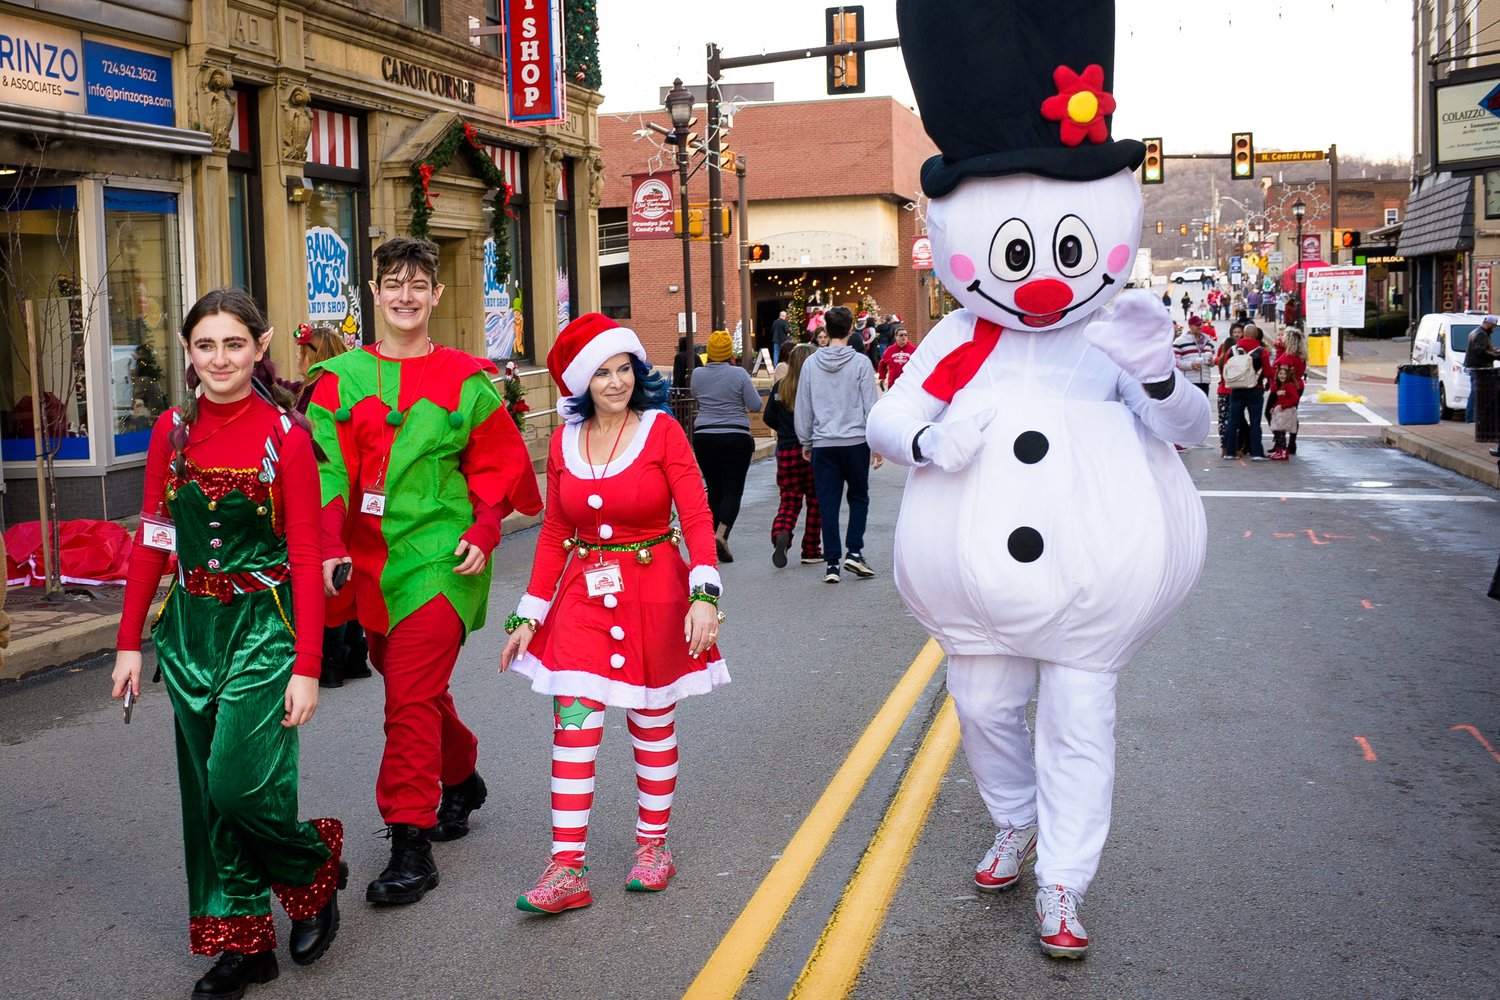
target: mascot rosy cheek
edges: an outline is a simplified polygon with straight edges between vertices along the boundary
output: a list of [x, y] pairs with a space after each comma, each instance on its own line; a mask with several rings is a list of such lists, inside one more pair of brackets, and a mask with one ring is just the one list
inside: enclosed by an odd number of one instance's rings
[[[1145, 154], [1141, 143], [1109, 137], [1114, 11], [1107, 1], [1038, 4], [1017, 0], [897, 0], [903, 51], [927, 130], [941, 151], [921, 171], [937, 275], [964, 308], [946, 317], [920, 344], [902, 378], [871, 412], [868, 433], [873, 450], [913, 468], [903, 499], [893, 564], [902, 598], [949, 655], [948, 685], [957, 705], [969, 764], [998, 833], [974, 872], [980, 890], [1010, 889], [1028, 857], [1036, 854], [1038, 933], [1043, 950], [1056, 957], [1081, 957], [1089, 946], [1078, 909], [1099, 862], [1109, 823], [1114, 767], [1114, 692], [1117, 673], [1190, 595], [1203, 565], [1207, 533], [1202, 504], [1173, 446], [1198, 446], [1210, 431], [1207, 397], [1175, 373], [1170, 316], [1150, 291], [1121, 291], [1139, 242], [1143, 202], [1132, 173]], [[1038, 701], [1034, 757], [1024, 718], [1033, 689]]]

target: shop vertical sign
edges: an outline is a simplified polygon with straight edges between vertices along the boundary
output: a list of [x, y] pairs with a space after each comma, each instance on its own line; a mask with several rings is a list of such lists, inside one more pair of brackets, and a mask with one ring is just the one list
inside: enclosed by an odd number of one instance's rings
[[674, 239], [673, 171], [661, 171], [653, 173], [631, 175], [632, 189], [629, 239]]
[[507, 118], [512, 125], [541, 125], [562, 122], [566, 116], [565, 91], [562, 62], [563, 32], [561, 0], [505, 0]]

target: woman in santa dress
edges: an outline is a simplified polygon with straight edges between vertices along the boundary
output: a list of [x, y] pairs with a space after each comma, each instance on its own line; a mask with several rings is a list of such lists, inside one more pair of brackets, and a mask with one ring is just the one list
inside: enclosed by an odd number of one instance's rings
[[[637, 335], [598, 314], [587, 314], [565, 327], [548, 357], [548, 367], [566, 399], [561, 408], [568, 421], [553, 434], [548, 457], [546, 507], [528, 589], [506, 625], [510, 636], [499, 664], [531, 679], [533, 690], [553, 696], [552, 854], [536, 887], [517, 898], [519, 910], [551, 914], [591, 904], [584, 854], [605, 706], [625, 707], [634, 750], [639, 799], [636, 861], [626, 881], [630, 891], [660, 891], [675, 871], [665, 838], [677, 773], [674, 707], [683, 696], [704, 693], [730, 680], [717, 646], [720, 587], [712, 519], [690, 441], [663, 407], [668, 387], [650, 370]], [[678, 545], [686, 538], [692, 570], [681, 558]], [[670, 525], [674, 505], [681, 528]]]

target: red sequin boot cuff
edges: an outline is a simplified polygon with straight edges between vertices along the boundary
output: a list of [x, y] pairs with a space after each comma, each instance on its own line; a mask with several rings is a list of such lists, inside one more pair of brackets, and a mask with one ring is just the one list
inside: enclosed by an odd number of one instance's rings
[[251, 954], [275, 949], [277, 943], [273, 920], [270, 914], [231, 917], [195, 916], [190, 918], [190, 939], [192, 952], [196, 954], [217, 955], [227, 950]]
[[273, 887], [291, 920], [306, 920], [315, 917], [341, 885], [343, 879], [342, 866], [343, 826], [339, 820], [330, 818], [310, 820], [331, 853], [327, 861], [319, 867], [312, 882], [303, 888], [277, 884]]

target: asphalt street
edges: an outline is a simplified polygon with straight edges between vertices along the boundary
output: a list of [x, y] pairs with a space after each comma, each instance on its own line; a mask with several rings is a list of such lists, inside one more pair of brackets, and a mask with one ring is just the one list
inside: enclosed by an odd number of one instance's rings
[[[946, 771], [920, 835], [852, 995], [863, 998], [1012, 996], [1121, 997], [1494, 997], [1500, 940], [1500, 696], [1494, 678], [1499, 605], [1484, 596], [1500, 537], [1500, 494], [1378, 445], [1377, 430], [1356, 407], [1306, 404], [1299, 458], [1289, 463], [1222, 462], [1212, 446], [1183, 454], [1209, 510], [1209, 564], [1191, 602], [1122, 675], [1114, 830], [1082, 914], [1095, 944], [1085, 962], [1056, 963], [1038, 953], [1031, 921], [1032, 877], [1007, 896], [978, 896], [970, 872], [993, 834], [960, 751]], [[634, 785], [623, 712], [608, 719], [589, 848], [594, 906], [551, 919], [517, 913], [513, 900], [541, 871], [548, 847], [549, 702], [516, 677], [496, 674], [502, 620], [523, 588], [537, 532], [508, 537], [499, 552], [489, 625], [466, 646], [452, 685], [461, 713], [478, 734], [490, 797], [465, 840], [435, 846], [443, 884], [414, 907], [372, 909], [361, 892], [388, 852], [371, 792], [381, 745], [378, 679], [327, 692], [302, 741], [303, 814], [343, 817], [352, 872], [339, 940], [317, 965], [299, 969], [282, 955], [282, 977], [252, 997], [678, 997], [688, 990], [782, 854], [805, 839], [804, 822], [927, 641], [894, 593], [889, 555], [904, 473], [890, 466], [873, 475], [869, 554], [878, 576], [825, 586], [818, 566], [772, 568], [767, 531], [776, 500], [771, 462], [753, 467], [725, 581], [723, 642], [734, 684], [679, 708], [682, 771], [670, 838], [679, 874], [659, 896], [623, 891], [633, 847]], [[14, 686], [0, 697], [0, 832], [8, 871], [0, 901], [0, 997], [184, 997], [208, 960], [189, 955], [170, 713], [160, 687], [149, 688], [129, 727], [109, 699], [105, 661]], [[945, 698], [940, 668], [927, 680], [784, 916], [761, 922], [768, 941], [738, 995], [762, 999], [788, 996]]]

